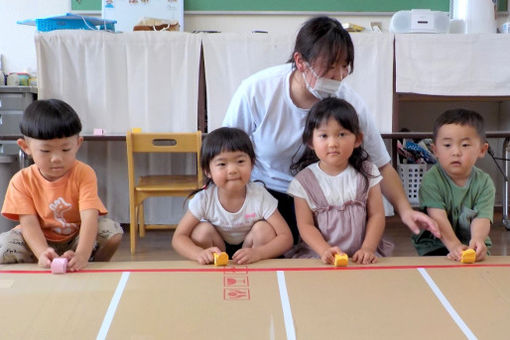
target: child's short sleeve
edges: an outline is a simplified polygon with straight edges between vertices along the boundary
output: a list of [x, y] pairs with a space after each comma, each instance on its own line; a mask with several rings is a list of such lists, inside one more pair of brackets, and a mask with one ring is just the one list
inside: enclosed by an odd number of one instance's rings
[[200, 191], [193, 196], [189, 201], [188, 206], [188, 208], [191, 213], [196, 219], [200, 220], [205, 218], [205, 204], [207, 199], [206, 190], [210, 190], [212, 186], [211, 187], [204, 190]]
[[3, 216], [12, 220], [19, 220], [19, 215], [35, 215], [37, 214], [32, 197], [27, 191], [23, 179], [22, 171], [19, 172], [15, 174], [9, 183], [6, 193], [2, 209], [2, 214]]
[[277, 210], [278, 204], [277, 199], [272, 196], [261, 183], [252, 183], [253, 187], [255, 188], [256, 196], [259, 201], [262, 217], [266, 220], [273, 215], [273, 213]]
[[78, 166], [79, 166], [76, 172], [76, 180], [79, 185], [79, 210], [81, 211], [89, 209], [97, 209], [100, 215], [104, 215], [107, 214], [107, 209], [106, 209], [98, 195], [97, 186], [97, 178], [94, 170], [89, 166], [83, 163], [79, 163]]
[[430, 208], [434, 208], [446, 210], [446, 206], [444, 190], [448, 185], [444, 181], [440, 175], [439, 169], [436, 164], [424, 175], [419, 190], [419, 194], [420, 208], [423, 209]]
[[476, 199], [473, 210], [477, 211], [477, 218], [488, 218], [493, 223], [494, 204], [495, 198], [495, 187], [493, 182], [490, 176], [486, 173], [479, 171], [479, 178], [476, 185], [478, 187], [478, 191], [476, 194]]
[[369, 187], [371, 188], [378, 184], [382, 179], [382, 175], [381, 175], [379, 170], [375, 164], [373, 163], [369, 163], [369, 175], [370, 173], [371, 177], [369, 177]]
[[287, 192], [290, 196], [306, 199], [307, 195], [305, 190], [301, 184], [297, 179], [293, 178], [290, 183]]

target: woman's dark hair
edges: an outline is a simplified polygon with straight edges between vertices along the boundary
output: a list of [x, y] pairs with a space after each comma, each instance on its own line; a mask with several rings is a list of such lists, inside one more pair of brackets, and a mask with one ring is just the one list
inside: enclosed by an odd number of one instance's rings
[[[210, 174], [210, 163], [213, 159], [215, 157], [222, 152], [229, 152], [240, 151], [246, 153], [250, 158], [253, 166], [256, 161], [255, 153], [252, 142], [248, 135], [241, 129], [229, 127], [221, 127], [210, 132], [204, 139], [201, 147], [200, 164], [205, 175]], [[190, 194], [189, 197], [206, 188], [213, 183], [212, 179], [206, 176], [206, 182], [204, 187]]]
[[55, 99], [49, 99], [47, 100], [37, 100], [31, 103], [25, 110], [19, 125], [20, 131], [23, 135], [35, 139], [46, 140], [70, 137], [79, 134], [82, 128], [80, 119], [74, 109], [68, 104], [61, 100]]
[[[304, 153], [299, 160], [293, 163], [290, 169], [293, 176], [311, 164], [319, 161], [319, 159], [313, 150], [308, 146], [312, 144], [313, 134], [314, 130], [318, 128], [325, 123], [331, 118], [335, 119], [342, 127], [350, 131], [357, 136], [361, 136], [361, 130], [359, 124], [358, 116], [353, 106], [345, 100], [334, 97], [328, 97], [314, 104], [308, 113], [302, 137], [303, 144], [306, 148]], [[368, 186], [368, 178], [374, 177], [371, 173], [366, 162], [369, 158], [367, 153], [360, 145], [354, 149], [348, 161], [351, 166], [357, 171], [361, 173], [366, 180], [365, 185], [365, 191]]]
[[311, 64], [319, 57], [324, 58], [325, 66], [325, 72], [335, 65], [346, 62], [349, 68], [351, 74], [354, 66], [354, 48], [351, 38], [349, 34], [338, 20], [325, 16], [311, 18], [304, 23], [297, 35], [294, 50], [288, 62], [290, 62], [295, 66], [293, 55], [297, 52], [301, 54], [305, 61]]

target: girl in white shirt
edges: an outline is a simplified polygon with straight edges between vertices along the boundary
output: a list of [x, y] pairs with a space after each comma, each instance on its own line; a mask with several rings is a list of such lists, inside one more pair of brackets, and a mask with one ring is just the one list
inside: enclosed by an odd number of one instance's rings
[[213, 131], [205, 138], [201, 148], [200, 163], [208, 181], [204, 188], [195, 193], [189, 204], [188, 210], [179, 223], [172, 239], [173, 248], [181, 255], [202, 264], [213, 263], [213, 253], [226, 251], [236, 264], [247, 264], [261, 260], [280, 256], [292, 246], [292, 236], [287, 224], [277, 209], [277, 201], [265, 188], [262, 184], [250, 182], [251, 172], [256, 160], [252, 143], [246, 133], [240, 129], [223, 127]]
[[380, 186], [381, 176], [376, 166], [367, 161], [368, 155], [361, 146], [363, 137], [356, 112], [352, 105], [341, 99], [330, 97], [320, 101], [312, 107], [307, 118], [302, 138], [303, 144], [308, 146], [300, 160], [293, 164], [292, 169], [299, 172], [290, 184], [288, 192], [294, 199], [298, 229], [302, 240], [295, 248], [286, 254], [289, 257], [319, 257], [325, 264], [333, 264], [335, 254], [345, 253], [357, 263], [363, 264], [376, 263], [376, 256], [388, 256], [393, 246], [389, 243], [382, 240], [385, 224], [385, 217]]

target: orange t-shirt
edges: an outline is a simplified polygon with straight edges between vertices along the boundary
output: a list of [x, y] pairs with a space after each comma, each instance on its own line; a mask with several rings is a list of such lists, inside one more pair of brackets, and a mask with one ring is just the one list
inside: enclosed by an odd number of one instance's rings
[[48, 241], [63, 242], [71, 239], [78, 233], [81, 221], [80, 216], [80, 211], [90, 209], [97, 209], [100, 215], [105, 215], [107, 211], [97, 193], [97, 180], [94, 170], [83, 162], [75, 161], [74, 165], [64, 176], [53, 182], [46, 180], [40, 173], [38, 167], [34, 164], [17, 172], [10, 181], [6, 194], [2, 210], [2, 215], [13, 220], [19, 220], [19, 215], [37, 215], [44, 234]]

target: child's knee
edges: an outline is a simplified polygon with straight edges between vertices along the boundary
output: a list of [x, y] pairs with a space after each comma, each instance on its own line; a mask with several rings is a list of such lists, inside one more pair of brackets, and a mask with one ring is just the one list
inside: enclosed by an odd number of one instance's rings
[[255, 223], [252, 227], [250, 233], [250, 237], [252, 241], [254, 247], [263, 245], [267, 243], [276, 237], [276, 233], [273, 227], [265, 220], [262, 220]]
[[201, 222], [194, 228], [190, 236], [191, 240], [196, 244], [202, 247], [206, 248], [211, 246], [215, 243], [215, 239], [220, 238], [221, 240], [221, 237], [215, 229], [210, 223], [205, 222]]
[[98, 220], [98, 234], [97, 238], [99, 243], [105, 242], [113, 237], [118, 238], [120, 243], [120, 241], [124, 232], [122, 228], [119, 223], [111, 219], [104, 217], [100, 217]]
[[12, 230], [0, 234], [0, 264], [23, 263], [28, 263], [35, 262], [36, 258], [28, 248], [22, 236], [21, 231], [17, 230]]
[[120, 245], [122, 238], [123, 234], [118, 234], [120, 233], [116, 234], [115, 234], [108, 239], [107, 242], [109, 245], [117, 247]]

